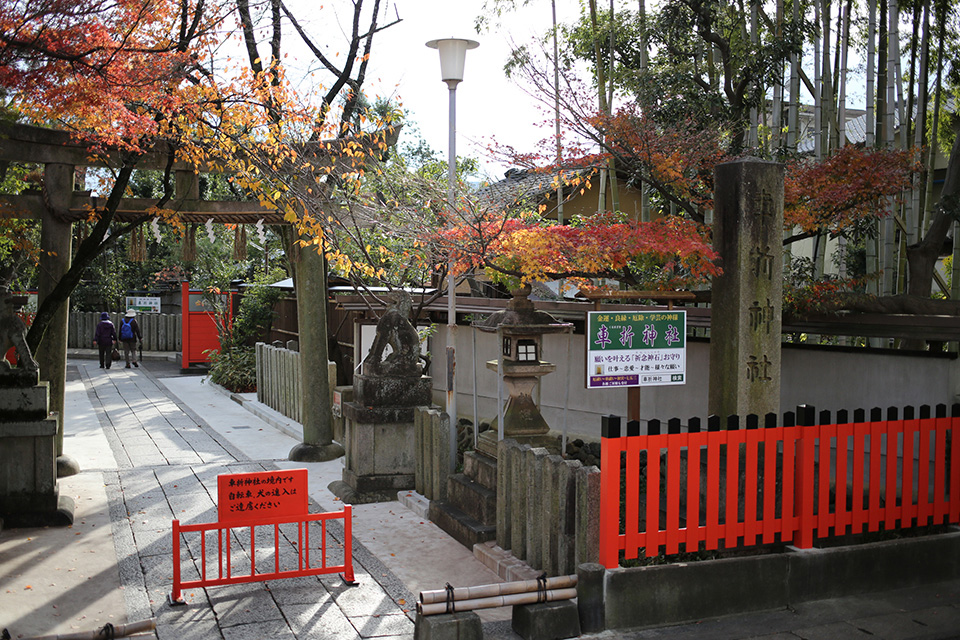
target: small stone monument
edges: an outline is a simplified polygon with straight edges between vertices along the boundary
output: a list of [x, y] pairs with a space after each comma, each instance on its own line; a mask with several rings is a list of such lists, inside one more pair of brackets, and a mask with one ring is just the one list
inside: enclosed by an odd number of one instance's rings
[[431, 404], [431, 378], [422, 375], [419, 335], [409, 320], [412, 308], [410, 296], [405, 292], [398, 292], [395, 303], [388, 308], [379, 320], [373, 345], [362, 365], [361, 373], [354, 375], [354, 401], [343, 403], [345, 460], [342, 480], [330, 484], [329, 489], [346, 503], [355, 504], [395, 500], [398, 491], [414, 488], [416, 460], [414, 428], [414, 407]]
[[[515, 290], [506, 308], [493, 314], [476, 327], [482, 331], [498, 333], [500, 357], [486, 363], [487, 368], [502, 374], [507, 403], [503, 413], [503, 436], [534, 447], [542, 447], [553, 453], [560, 453], [557, 438], [549, 436], [549, 427], [541, 414], [532, 394], [540, 378], [556, 370], [556, 365], [541, 360], [543, 334], [560, 333], [573, 329], [571, 324], [559, 322], [548, 313], [537, 311], [529, 297], [531, 289], [528, 285]], [[448, 479], [446, 500], [435, 500], [430, 503], [430, 520], [468, 548], [496, 538], [498, 505], [497, 500], [497, 459], [499, 428], [499, 415], [488, 429], [478, 436], [476, 451], [465, 452], [463, 473], [451, 475]]]
[[[26, 326], [16, 312], [27, 302], [25, 297], [11, 295], [6, 287], [0, 287], [0, 527], [24, 527], [69, 525], [73, 522], [74, 504], [71, 498], [59, 495], [56, 462], [56, 440], [59, 416], [49, 412], [49, 388], [47, 382], [39, 382], [39, 368], [25, 341]], [[13, 350], [16, 366], [5, 358], [9, 350]]]
[[754, 158], [747, 158], [715, 166], [714, 245], [722, 260], [723, 274], [713, 281], [710, 356], [709, 412], [719, 416], [780, 413], [781, 330], [783, 253], [782, 248], [784, 181], [783, 165]]

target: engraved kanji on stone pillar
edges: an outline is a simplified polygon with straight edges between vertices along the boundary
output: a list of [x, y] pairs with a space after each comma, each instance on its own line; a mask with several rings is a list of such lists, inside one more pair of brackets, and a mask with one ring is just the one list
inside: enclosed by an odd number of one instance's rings
[[716, 415], [780, 413], [780, 353], [782, 288], [783, 165], [751, 158], [747, 158], [716, 166], [715, 173], [714, 245], [721, 257], [723, 274], [714, 279], [712, 290], [711, 344], [709, 410]]

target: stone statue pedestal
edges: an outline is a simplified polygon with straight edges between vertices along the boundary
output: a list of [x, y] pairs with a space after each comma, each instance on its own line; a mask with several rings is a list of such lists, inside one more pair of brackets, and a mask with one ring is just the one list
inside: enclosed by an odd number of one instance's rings
[[57, 481], [56, 439], [59, 425], [59, 415], [49, 413], [49, 387], [47, 382], [38, 382], [38, 372], [13, 369], [0, 373], [0, 525], [7, 527], [63, 526], [72, 524], [74, 517], [74, 501], [66, 496], [60, 496]]
[[[508, 362], [503, 362], [503, 381], [508, 398], [504, 413], [504, 439], [512, 439], [521, 444], [547, 448], [551, 453], [560, 453], [557, 438], [548, 436], [549, 427], [534, 400], [532, 394], [541, 377], [556, 370], [556, 364], [541, 361], [526, 363]], [[478, 436], [477, 451], [495, 459], [497, 455], [499, 424], [499, 415], [492, 420], [490, 428]], [[486, 363], [487, 368], [496, 372], [499, 366], [498, 361], [494, 360]]]
[[343, 404], [345, 460], [342, 480], [330, 484], [328, 489], [348, 504], [358, 504], [396, 500], [397, 491], [415, 488], [416, 459], [414, 425], [414, 407], [431, 404], [431, 378], [426, 376], [389, 375], [370, 372], [370, 367], [364, 366], [364, 373], [354, 376], [354, 401]]

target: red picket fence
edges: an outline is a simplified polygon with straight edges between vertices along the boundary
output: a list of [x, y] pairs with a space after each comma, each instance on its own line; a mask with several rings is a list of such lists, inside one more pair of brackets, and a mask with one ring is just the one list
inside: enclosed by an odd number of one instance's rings
[[[648, 422], [648, 435], [639, 435], [640, 423], [631, 420], [622, 436], [619, 416], [610, 416], [603, 419], [601, 461], [600, 562], [609, 568], [618, 567], [620, 550], [627, 559], [636, 558], [643, 548], [647, 557], [684, 551], [711, 550], [759, 544], [790, 542], [800, 548], [812, 548], [814, 539], [879, 530], [960, 522], [960, 446], [955, 445], [954, 430], [960, 428], [960, 405], [954, 405], [948, 417], [946, 405], [938, 405], [933, 417], [929, 407], [905, 408], [900, 418], [896, 408], [872, 410], [868, 421], [863, 410], [857, 410], [851, 423], [845, 410], [833, 422], [825, 411], [817, 421], [812, 406], [786, 413], [779, 425], [776, 414], [768, 414], [761, 429], [758, 416], [747, 416], [745, 429], [739, 428], [739, 417], [731, 416], [722, 430], [719, 417], [710, 417], [707, 430], [702, 432], [700, 419], [690, 419], [687, 432], [681, 433], [679, 419], [670, 420], [667, 433], [661, 433], [659, 420]], [[641, 501], [641, 472], [645, 467], [646, 490]]]
[[[343, 511], [267, 518], [234, 518], [229, 521], [183, 525], [177, 520], [173, 520], [173, 583], [170, 602], [182, 605], [181, 590], [240, 583], [258, 582], [287, 578], [342, 573], [345, 583], [354, 584], [354, 574], [352, 560], [351, 505], [344, 505]], [[200, 533], [201, 556], [199, 563], [201, 574], [200, 580], [181, 581], [180, 550], [181, 533]], [[335, 565], [328, 564], [328, 520], [343, 519], [343, 563]], [[282, 567], [281, 526], [297, 524], [296, 567]], [[273, 527], [273, 548], [269, 567], [257, 566], [256, 527]], [[235, 572], [231, 541], [234, 529], [249, 529], [249, 547], [243, 554], [243, 572]], [[311, 558], [310, 523], [321, 521], [320, 566], [312, 566]], [[207, 532], [217, 531], [217, 567], [215, 577], [208, 575]]]

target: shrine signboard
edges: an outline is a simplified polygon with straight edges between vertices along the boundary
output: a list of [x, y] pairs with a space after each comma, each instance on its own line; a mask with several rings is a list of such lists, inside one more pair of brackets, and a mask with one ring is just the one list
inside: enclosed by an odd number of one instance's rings
[[590, 312], [587, 316], [587, 388], [658, 386], [684, 384], [686, 380], [686, 310], [666, 310], [662, 311], [622, 312]]

